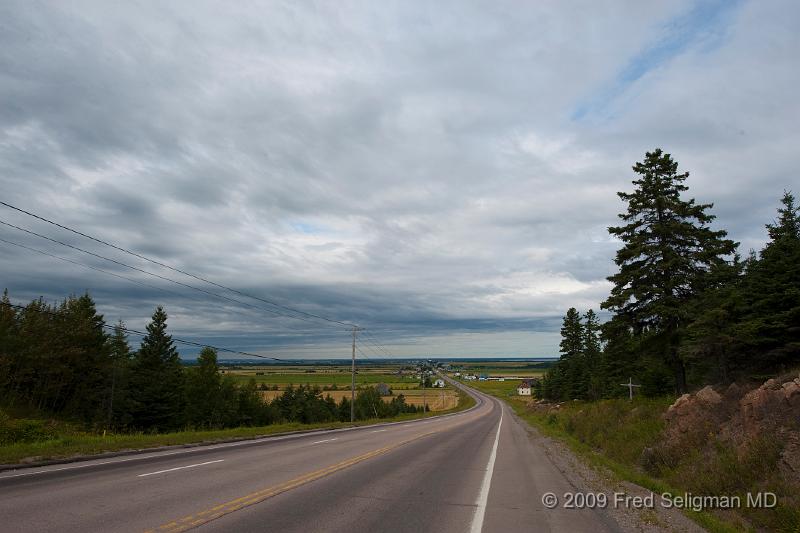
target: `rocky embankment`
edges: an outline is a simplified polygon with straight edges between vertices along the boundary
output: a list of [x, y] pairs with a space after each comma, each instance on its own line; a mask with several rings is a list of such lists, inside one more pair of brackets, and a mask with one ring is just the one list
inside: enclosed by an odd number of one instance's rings
[[757, 444], [769, 442], [780, 450], [777, 465], [785, 480], [793, 485], [800, 485], [800, 376], [795, 375], [778, 379], [770, 379], [756, 388], [733, 384], [721, 391], [708, 386], [693, 394], [686, 394], [677, 399], [663, 415], [667, 425], [662, 446], [664, 450], [681, 450], [693, 445], [701, 445], [711, 440], [731, 444], [742, 457]]

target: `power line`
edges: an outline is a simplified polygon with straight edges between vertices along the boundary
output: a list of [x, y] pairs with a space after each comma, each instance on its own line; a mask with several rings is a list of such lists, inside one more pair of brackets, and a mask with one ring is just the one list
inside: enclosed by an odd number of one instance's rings
[[381, 352], [385, 354], [387, 353], [373, 341], [365, 337], [363, 341], [373, 347], [377, 352]]
[[[292, 363], [296, 361], [257, 354], [206, 344], [191, 341], [171, 336], [172, 340], [178, 343], [202, 348], [207, 347], [223, 352], [242, 355], [288, 363]], [[103, 328], [114, 330], [118, 328], [126, 333], [137, 335], [144, 337], [148, 335], [148, 333], [116, 325], [101, 324]], [[58, 316], [58, 314], [44, 309], [37, 308], [33, 308], [34, 311], [54, 316]], [[25, 311], [29, 311], [29, 307], [8, 303], [10, 307]]]
[[[143, 255], [80, 231], [0, 200], [1, 205], [96, 242], [159, 266], [187, 276], [197, 280], [242, 296], [254, 299], [295, 314], [287, 314], [238, 300], [160, 275], [101, 255], [15, 225], [1, 220], [0, 223], [18, 230], [118, 265], [224, 300], [267, 312], [280, 317], [302, 320], [313, 323], [310, 319], [316, 319], [350, 328], [359, 328], [354, 324], [341, 321], [317, 314], [304, 311], [263, 298], [214, 282], [208, 279]], [[179, 294], [98, 268], [80, 263], [16, 243], [0, 239], [4, 242], [75, 264], [95, 270], [148, 287], [162, 290], [174, 294]], [[368, 338], [363, 339], [377, 349], [376, 354], [382, 356], [381, 351], [388, 357], [392, 357], [391, 353], [382, 345], [374, 335], [367, 333]]]
[[[141, 286], [165, 292], [180, 297], [189, 297], [197, 301], [203, 301], [199, 298], [190, 294], [186, 295], [161, 287], [153, 285], [125, 276], [106, 270], [61, 256], [47, 252], [42, 250], [15, 242], [0, 238], [0, 242], [15, 246], [33, 252], [60, 260], [72, 264], [99, 272], [122, 279]], [[275, 312], [267, 309], [263, 309], [269, 312]], [[262, 309], [262, 307], [256, 307], [256, 309]]]
[[23, 232], [78, 251], [92, 256], [139, 272], [148, 275], [194, 290], [201, 292], [208, 295], [255, 309], [259, 309], [273, 314], [277, 316], [302, 320], [313, 323], [307, 318], [284, 314], [277, 311], [229, 297], [188, 284], [115, 260], [62, 241], [52, 238], [22, 227], [0, 220], [0, 224], [16, 229]]
[[18, 243], [1, 238], [0, 241], [1, 242], [18, 247], [47, 256], [79, 266], [87, 268], [109, 275], [146, 287], [162, 291], [179, 296], [184, 296], [179, 293], [160, 287], [142, 282], [138, 280], [117, 274], [103, 269], [79, 262], [41, 250]]
[[211, 281], [207, 279], [142, 255], [132, 251], [58, 223], [36, 214], [25, 210], [2, 201], [0, 201], [0, 205], [4, 206], [65, 230], [110, 247], [149, 262], [206, 283], [235, 293], [240, 295], [258, 300], [273, 306], [310, 317], [349, 327], [356, 327], [355, 324], [340, 321], [316, 314], [303, 311], [268, 300], [260, 297], [254, 296], [221, 284]]
[[377, 357], [385, 359], [389, 359], [392, 357], [386, 354], [385, 354], [378, 350], [376, 346], [365, 339], [362, 339], [366, 342], [361, 344], [364, 348], [369, 348], [371, 352], [373, 352]]
[[394, 357], [376, 338], [369, 330], [365, 328], [364, 331], [365, 335], [371, 340], [372, 344], [383, 351], [386, 355], [390, 357]]

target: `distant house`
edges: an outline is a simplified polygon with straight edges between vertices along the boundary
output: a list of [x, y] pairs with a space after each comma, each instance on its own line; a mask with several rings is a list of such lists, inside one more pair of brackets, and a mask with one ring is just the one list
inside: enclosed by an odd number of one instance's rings
[[433, 387], [438, 388], [443, 388], [445, 387], [445, 383], [443, 379], [436, 379], [433, 384]]
[[381, 396], [388, 396], [392, 394], [392, 392], [388, 385], [385, 383], [380, 383], [375, 386], [375, 387], [378, 392]]
[[531, 396], [533, 387], [533, 380], [529, 379], [524, 379], [517, 388], [517, 394], [521, 396]]
[[488, 378], [489, 377], [485, 374], [481, 374], [478, 379], [480, 380], [478, 381], [486, 381]]
[[466, 375], [465, 378], [467, 380], [475, 380], [477, 379], [476, 376], [469, 374], [471, 375]]

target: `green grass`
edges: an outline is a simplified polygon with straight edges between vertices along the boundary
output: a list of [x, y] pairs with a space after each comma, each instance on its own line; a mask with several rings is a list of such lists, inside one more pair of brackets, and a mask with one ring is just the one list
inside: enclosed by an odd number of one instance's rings
[[517, 397], [517, 388], [521, 381], [522, 380], [507, 380], [502, 382], [494, 380], [492, 381], [482, 381], [477, 380], [473, 381], [462, 381], [462, 383], [486, 393], [504, 399], [508, 399], [512, 397]]
[[112, 434], [96, 434], [78, 431], [68, 424], [54, 421], [29, 421], [31, 426], [44, 427], [46, 431], [37, 431], [30, 441], [0, 445], [0, 464], [19, 464], [25, 462], [72, 458], [78, 456], [89, 456], [99, 453], [152, 448], [162, 446], [208, 443], [230, 440], [252, 438], [286, 432], [319, 429], [330, 429], [418, 419], [460, 411], [471, 407], [476, 402], [468, 395], [460, 391], [458, 406], [450, 410], [425, 413], [406, 414], [393, 418], [376, 419], [359, 421], [354, 424], [347, 422], [333, 422], [312, 424], [292, 423], [280, 424], [258, 427], [244, 427], [220, 430], [196, 431], [184, 431], [158, 434], [140, 433]]

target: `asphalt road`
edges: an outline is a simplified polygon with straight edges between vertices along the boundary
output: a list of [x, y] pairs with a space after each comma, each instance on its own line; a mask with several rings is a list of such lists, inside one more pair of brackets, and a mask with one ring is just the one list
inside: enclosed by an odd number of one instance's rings
[[192, 528], [217, 531], [296, 531], [401, 532], [616, 531], [618, 526], [605, 514], [596, 510], [546, 509], [540, 499], [545, 492], [561, 493], [576, 491], [542, 450], [532, 445], [526, 430], [503, 403], [477, 392], [478, 405], [469, 411], [427, 420], [273, 438], [4, 472], [0, 473], [0, 531], [18, 532], [125, 531], [181, 531]]

